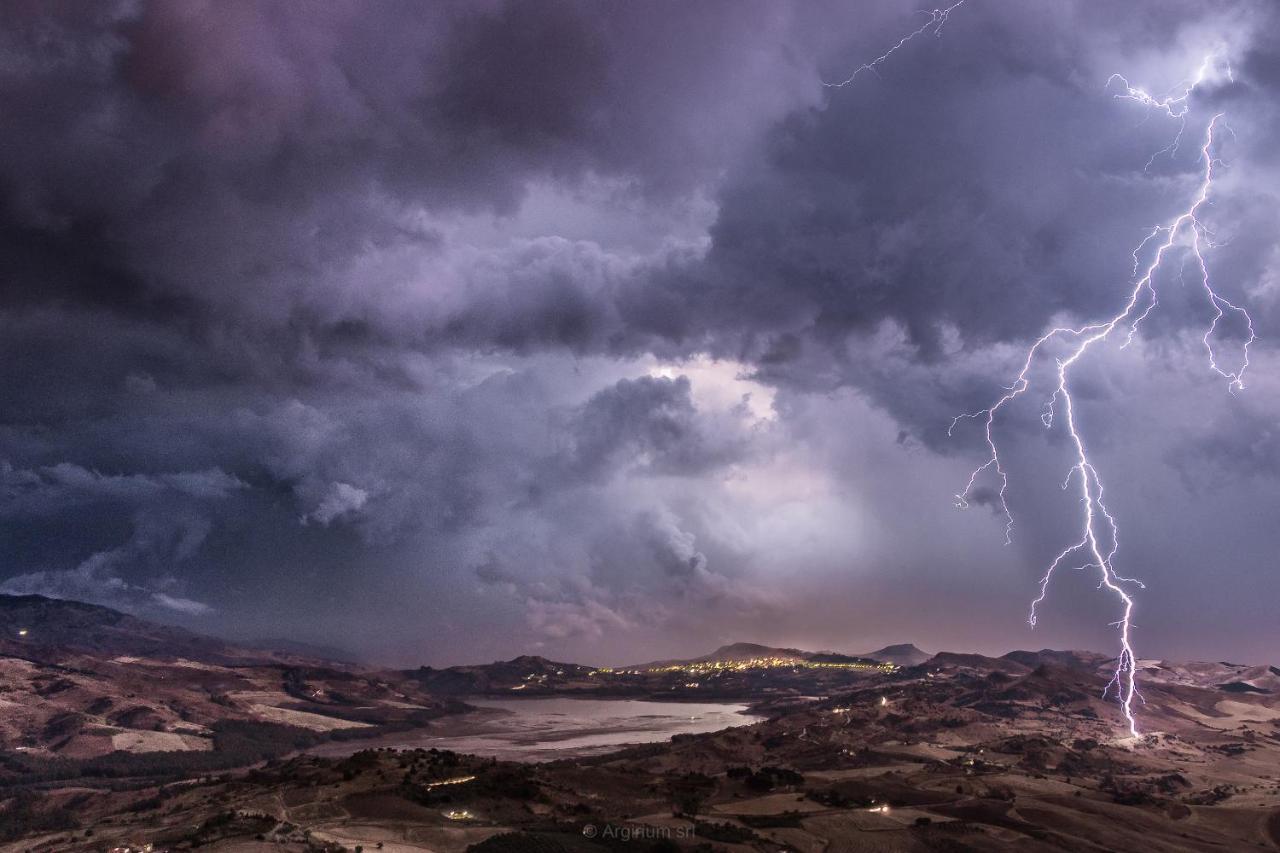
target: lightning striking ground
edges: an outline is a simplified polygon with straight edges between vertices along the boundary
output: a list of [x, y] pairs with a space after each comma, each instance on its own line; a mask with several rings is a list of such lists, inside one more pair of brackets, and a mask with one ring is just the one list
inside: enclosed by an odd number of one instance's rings
[[855, 82], [859, 75], [868, 71], [878, 76], [877, 67], [913, 39], [927, 32], [936, 37], [940, 36], [951, 12], [963, 5], [967, 0], [959, 0], [950, 6], [920, 13], [929, 15], [929, 19], [921, 27], [902, 36], [892, 47], [876, 58], [859, 66], [843, 81], [836, 83], [822, 83], [829, 88], [842, 88]]
[[[1158, 304], [1155, 279], [1171, 256], [1178, 255], [1198, 271], [1199, 282], [1213, 315], [1202, 337], [1211, 369], [1228, 381], [1228, 391], [1243, 389], [1249, 349], [1256, 337], [1249, 313], [1220, 294], [1213, 286], [1203, 252], [1213, 244], [1200, 215], [1208, 201], [1221, 161], [1214, 155], [1223, 116], [1219, 112], [1208, 121], [1198, 159], [1202, 166], [1199, 185], [1188, 206], [1166, 224], [1155, 227], [1134, 250], [1133, 283], [1121, 310], [1109, 319], [1076, 327], [1056, 327], [1043, 334], [1029, 347], [1015, 380], [991, 407], [956, 417], [948, 431], [949, 436], [962, 419], [982, 421], [989, 458], [972, 472], [963, 491], [955, 497], [958, 507], [966, 507], [979, 479], [990, 471], [999, 482], [998, 500], [1005, 522], [1006, 543], [1011, 542], [1014, 523], [1007, 498], [1009, 480], [993, 431], [997, 413], [1031, 388], [1031, 373], [1038, 356], [1051, 345], [1066, 344], [1055, 358], [1057, 382], [1040, 416], [1046, 428], [1052, 427], [1056, 417], [1063, 423], [1075, 456], [1062, 488], [1077, 482], [1082, 510], [1080, 537], [1053, 558], [1039, 584], [1039, 595], [1032, 601], [1028, 622], [1034, 627], [1055, 571], [1068, 561], [1084, 560], [1078, 568], [1099, 571], [1099, 589], [1106, 588], [1119, 602], [1122, 614], [1118, 622], [1120, 650], [1113, 676], [1103, 695], [1114, 689], [1130, 732], [1136, 738], [1139, 734], [1132, 701], [1139, 696], [1136, 683], [1136, 659], [1132, 643], [1133, 590], [1144, 588], [1140, 581], [1117, 574], [1113, 562], [1119, 547], [1119, 531], [1115, 517], [1106, 508], [1102, 479], [1090, 459], [1070, 390], [1071, 370], [1093, 346], [1109, 338], [1119, 328], [1125, 336], [1121, 349], [1130, 343], [1142, 322]], [[1175, 140], [1148, 160], [1148, 168], [1162, 152], [1174, 157], [1186, 126], [1192, 93], [1215, 73], [1217, 58], [1211, 54], [1201, 65], [1196, 76], [1170, 96], [1158, 99], [1116, 74], [1108, 82], [1108, 86], [1119, 80], [1125, 90], [1116, 96], [1162, 112], [1180, 123]], [[1239, 365], [1224, 368], [1213, 345], [1219, 323], [1229, 312], [1241, 318], [1247, 330]], [[1145, 268], [1141, 258], [1150, 251]], [[1228, 65], [1225, 78], [1233, 79]]]
[[[1250, 314], [1214, 290], [1203, 251], [1212, 246], [1209, 232], [1198, 216], [1208, 200], [1220, 162], [1215, 155], [1216, 137], [1223, 115], [1219, 112], [1208, 121], [1199, 155], [1202, 170], [1198, 188], [1187, 207], [1166, 224], [1155, 226], [1133, 251], [1132, 286], [1120, 312], [1106, 320], [1075, 327], [1056, 327], [1043, 334], [1029, 347], [1015, 380], [991, 407], [955, 417], [947, 431], [950, 436], [961, 419], [982, 420], [989, 457], [971, 473], [964, 488], [956, 497], [957, 507], [966, 508], [981, 476], [992, 471], [999, 482], [997, 498], [1004, 521], [1005, 543], [1012, 543], [1014, 520], [1008, 501], [1009, 479], [993, 432], [997, 413], [1029, 390], [1036, 357], [1051, 344], [1066, 343], [1066, 351], [1056, 357], [1056, 384], [1040, 416], [1046, 429], [1051, 428], [1059, 411], [1076, 458], [1061, 486], [1064, 491], [1078, 478], [1082, 513], [1080, 538], [1056, 554], [1039, 582], [1039, 593], [1031, 603], [1028, 622], [1034, 628], [1056, 569], [1074, 558], [1084, 559], [1079, 569], [1095, 568], [1100, 573], [1099, 587], [1113, 594], [1121, 606], [1121, 618], [1113, 623], [1119, 630], [1120, 653], [1104, 696], [1114, 689], [1131, 736], [1139, 737], [1132, 701], [1137, 698], [1136, 659], [1132, 643], [1134, 600], [1131, 589], [1145, 589], [1141, 581], [1116, 573], [1113, 560], [1119, 549], [1119, 527], [1105, 503], [1102, 479], [1090, 459], [1070, 390], [1070, 371], [1096, 343], [1107, 340], [1118, 327], [1125, 331], [1121, 350], [1130, 344], [1142, 323], [1159, 303], [1155, 280], [1169, 256], [1176, 253], [1193, 263], [1213, 315], [1202, 337], [1211, 369], [1228, 381], [1228, 391], [1243, 389], [1250, 348], [1256, 337]], [[1175, 160], [1186, 130], [1193, 94], [1222, 68], [1226, 80], [1234, 82], [1231, 67], [1215, 52], [1206, 56], [1193, 76], [1160, 98], [1117, 73], [1107, 80], [1107, 89], [1119, 84], [1117, 99], [1131, 100], [1178, 122], [1172, 142], [1152, 154], [1143, 169], [1146, 174], [1163, 154]], [[857, 67], [844, 81], [823, 85], [837, 89], [850, 85], [865, 71], [878, 75], [877, 67], [915, 38], [928, 32], [939, 38], [950, 14], [967, 1], [960, 0], [952, 5], [923, 13], [930, 17], [922, 26], [904, 35], [883, 54]], [[1221, 366], [1213, 342], [1219, 323], [1230, 312], [1241, 317], [1247, 330], [1239, 365], [1232, 369]], [[1141, 259], [1154, 241], [1157, 245], [1145, 268]]]

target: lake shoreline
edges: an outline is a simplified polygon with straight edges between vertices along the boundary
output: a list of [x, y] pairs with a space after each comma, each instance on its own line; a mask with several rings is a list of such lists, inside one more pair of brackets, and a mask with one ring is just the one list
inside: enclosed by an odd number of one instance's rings
[[439, 749], [523, 762], [541, 762], [598, 755], [636, 745], [666, 741], [676, 735], [693, 734], [752, 724], [763, 719], [742, 703], [697, 703], [631, 699], [609, 699], [566, 697], [465, 697], [474, 710], [434, 720], [424, 728], [355, 741], [331, 741], [306, 749], [309, 754], [338, 759], [366, 749]]

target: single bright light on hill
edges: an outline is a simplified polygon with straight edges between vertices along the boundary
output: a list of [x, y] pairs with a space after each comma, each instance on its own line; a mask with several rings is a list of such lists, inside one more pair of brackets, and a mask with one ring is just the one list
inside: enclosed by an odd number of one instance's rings
[[28, 635], [28, 629], [22, 628], [17, 631], [19, 637], [24, 637]]

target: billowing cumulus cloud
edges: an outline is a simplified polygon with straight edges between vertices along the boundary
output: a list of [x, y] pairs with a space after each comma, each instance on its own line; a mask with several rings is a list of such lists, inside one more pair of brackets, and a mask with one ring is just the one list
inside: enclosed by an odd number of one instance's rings
[[343, 482], [334, 482], [324, 492], [315, 508], [303, 517], [304, 521], [309, 520], [326, 525], [340, 518], [357, 513], [364, 505], [368, 499], [368, 492]]
[[[1280, 62], [1267, 3], [968, 3], [937, 38], [919, 39], [851, 87], [824, 88], [919, 24], [912, 4], [548, 3], [219, 4], [194, 1], [12, 6], [0, 47], [0, 555], [0, 589], [87, 598], [243, 637], [290, 630], [405, 664], [544, 652], [617, 663], [744, 638], [854, 650], [888, 641], [1001, 649], [1026, 643], [1108, 646], [1105, 606], [1071, 576], [1035, 638], [1024, 635], [1023, 607], [1043, 561], [1070, 537], [1061, 434], [1040, 429], [1038, 399], [1009, 411], [1006, 429], [1018, 538], [1007, 549], [988, 499], [959, 514], [950, 504], [980, 446], [972, 429], [945, 435], [952, 416], [988, 404], [1045, 325], [1114, 310], [1130, 279], [1133, 247], [1195, 190], [1204, 121], [1224, 112], [1209, 264], [1225, 295], [1250, 307], [1260, 336], [1246, 389], [1233, 397], [1207, 368], [1200, 338], [1213, 309], [1172, 271], [1134, 347], [1101, 351], [1078, 375], [1080, 409], [1126, 525], [1121, 557], [1147, 582], [1140, 652], [1252, 657], [1266, 650], [1244, 626], [1275, 589], [1272, 507], [1280, 477], [1273, 339], [1280, 321], [1277, 215]], [[1221, 58], [1181, 122], [1117, 95], [1116, 72], [1156, 92], [1173, 90], [1210, 54]], [[1221, 326], [1223, 352], [1238, 355], [1242, 329]]]

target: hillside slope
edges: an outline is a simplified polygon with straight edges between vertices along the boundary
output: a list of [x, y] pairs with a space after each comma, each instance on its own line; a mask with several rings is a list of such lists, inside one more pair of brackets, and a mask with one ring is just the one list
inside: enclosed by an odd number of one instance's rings
[[160, 625], [100, 606], [33, 596], [0, 596], [0, 750], [47, 758], [91, 759], [117, 752], [209, 752], [219, 747], [218, 734], [230, 724], [283, 727], [320, 738], [385, 726], [418, 725], [451, 709], [402, 673], [237, 646], [178, 628]]

